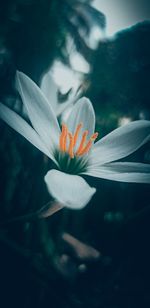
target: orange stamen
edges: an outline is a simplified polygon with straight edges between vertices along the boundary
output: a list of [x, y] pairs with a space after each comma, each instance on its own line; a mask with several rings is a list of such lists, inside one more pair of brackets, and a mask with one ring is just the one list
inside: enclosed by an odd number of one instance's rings
[[83, 125], [81, 122], [77, 127], [74, 135], [74, 146], [75, 146], [77, 141], [80, 130]]
[[98, 133], [94, 133], [91, 137], [87, 144], [79, 154], [79, 155], [83, 155], [88, 153], [93, 143], [96, 139], [98, 137]]
[[[86, 139], [88, 134], [88, 130], [87, 130], [83, 132], [80, 144], [76, 153], [74, 153], [74, 148], [77, 142], [80, 130], [83, 124], [81, 122], [77, 127], [75, 131], [74, 135], [68, 131], [68, 129], [66, 125], [64, 124], [62, 124], [62, 131], [60, 135], [59, 142], [59, 146], [61, 151], [64, 152], [68, 152], [70, 158], [74, 158], [74, 155], [81, 156], [88, 153], [93, 143], [96, 139], [98, 137], [98, 133], [97, 132], [92, 135], [87, 143], [86, 144]], [[69, 137], [69, 146], [67, 150], [67, 147], [67, 137]]]
[[66, 126], [66, 129], [63, 140], [63, 148], [65, 153], [67, 150], [66, 143], [67, 145], [67, 137], [68, 133], [68, 129]]
[[93, 134], [90, 138], [92, 141], [95, 141], [97, 138], [99, 134], [98, 132], [97, 132]]
[[88, 134], [88, 130], [87, 130], [83, 133], [80, 145], [76, 153], [76, 155], [80, 155], [80, 152], [82, 152], [86, 139], [86, 138]]
[[92, 145], [92, 140], [89, 140], [87, 144], [84, 148], [79, 154], [79, 156], [83, 156], [81, 155], [88, 153]]
[[63, 152], [67, 151], [66, 150], [66, 143], [68, 130], [66, 125], [64, 124], [62, 124], [62, 130], [59, 141], [60, 150]]
[[68, 153], [70, 157], [70, 158], [74, 158], [74, 154], [73, 150], [74, 146], [74, 137], [73, 136], [69, 131], [68, 134], [70, 141], [69, 146]]

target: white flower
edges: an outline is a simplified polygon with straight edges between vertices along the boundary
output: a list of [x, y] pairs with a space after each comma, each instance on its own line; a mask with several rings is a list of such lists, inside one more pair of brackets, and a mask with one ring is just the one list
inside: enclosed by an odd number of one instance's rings
[[72, 208], [82, 208], [87, 204], [96, 191], [96, 189], [89, 186], [87, 182], [82, 178], [82, 174], [100, 178], [124, 182], [150, 183], [150, 165], [141, 163], [123, 162], [115, 162], [127, 156], [128, 156], [150, 140], [150, 121], [143, 120], [132, 122], [122, 127], [118, 128], [94, 144], [98, 134], [94, 133], [95, 125], [95, 115], [91, 102], [86, 98], [80, 99], [74, 106], [66, 123], [62, 125], [62, 132], [54, 112], [50, 104], [46, 99], [39, 87], [30, 79], [22, 73], [18, 71], [16, 86], [21, 96], [23, 102], [27, 110], [32, 126], [14, 112], [7, 107], [0, 103], [0, 117], [9, 125], [50, 158], [56, 165], [56, 169], [51, 170], [46, 174], [45, 179], [50, 194], [63, 205]]

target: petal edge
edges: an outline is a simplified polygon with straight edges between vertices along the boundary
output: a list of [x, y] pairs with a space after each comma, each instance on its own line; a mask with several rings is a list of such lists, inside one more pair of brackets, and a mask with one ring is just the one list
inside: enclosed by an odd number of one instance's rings
[[96, 168], [89, 167], [87, 171], [84, 174], [91, 176], [109, 180], [132, 183], [144, 183], [149, 184], [150, 182], [150, 164], [139, 163], [125, 162], [116, 162], [114, 163], [109, 163], [102, 166], [100, 166]]
[[46, 174], [45, 178], [44, 178], [49, 192], [52, 196], [55, 199], [63, 205], [69, 208], [74, 209], [80, 209], [86, 206], [96, 191], [96, 189], [89, 186], [87, 182], [81, 177], [77, 175], [70, 175], [54, 169], [52, 169]]
[[94, 144], [94, 145], [91, 152], [91, 165], [101, 165], [121, 159], [131, 154], [137, 150], [143, 145], [150, 140], [150, 121], [144, 120], [139, 120], [137, 121], [133, 121], [128, 124], [118, 128], [113, 131]]

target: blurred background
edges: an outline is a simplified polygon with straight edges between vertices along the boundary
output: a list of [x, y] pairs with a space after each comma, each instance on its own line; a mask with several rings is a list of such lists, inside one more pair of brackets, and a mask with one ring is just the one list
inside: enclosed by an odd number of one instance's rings
[[[48, 218], [45, 212], [38, 217], [31, 214], [38, 212], [44, 204], [51, 201], [42, 178], [52, 165], [43, 155], [18, 134], [1, 121], [0, 160], [0, 292], [0, 307], [55, 307], [72, 308], [80, 307], [93, 308], [142, 308], [150, 307], [150, 253], [149, 244], [150, 222], [150, 195], [149, 186], [145, 184], [137, 184], [119, 183], [105, 180], [85, 179], [93, 186], [97, 187], [97, 192], [85, 209], [78, 211], [63, 209]], [[1, 0], [0, 21], [0, 100], [24, 117], [22, 103], [18, 98], [14, 84], [16, 70], [22, 70], [40, 86], [44, 75], [49, 71], [58, 87], [58, 97], [61, 103], [77, 92], [90, 98], [96, 113], [96, 125], [101, 137], [117, 127], [137, 119], [150, 119], [150, 10], [150, 1], [134, 0], [37, 0]], [[128, 158], [132, 161], [150, 163], [150, 148], [148, 143]]]

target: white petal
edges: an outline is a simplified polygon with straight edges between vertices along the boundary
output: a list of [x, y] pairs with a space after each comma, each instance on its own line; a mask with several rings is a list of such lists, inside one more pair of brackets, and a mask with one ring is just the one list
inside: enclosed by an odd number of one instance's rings
[[140, 121], [135, 121], [123, 126], [118, 128], [94, 144], [94, 145], [91, 152], [91, 158], [92, 162], [90, 163], [97, 165], [106, 163], [114, 161], [125, 157], [129, 155], [135, 151], [148, 141], [150, 140], [150, 121], [142, 120], [138, 120]]
[[49, 156], [49, 152], [48, 150], [41, 140], [39, 136], [33, 128], [22, 118], [16, 113], [6, 106], [1, 103], [0, 104], [0, 118], [5, 121], [8, 125], [24, 137], [36, 147], [41, 151], [48, 156]]
[[126, 182], [145, 183], [150, 183], [150, 165], [148, 164], [139, 163], [125, 162], [118, 162], [114, 163], [109, 163], [105, 165], [102, 166], [102, 165], [96, 168], [88, 167], [87, 172], [84, 173], [86, 174], [95, 177], [112, 180], [117, 181]]
[[28, 114], [33, 126], [40, 136], [48, 148], [49, 150], [53, 151], [54, 148], [58, 145], [59, 139], [60, 130], [56, 117], [52, 108], [48, 102], [47, 101], [39, 87], [27, 76], [21, 72], [17, 72], [16, 85], [17, 90], [18, 90], [23, 102], [26, 107]]
[[96, 188], [91, 188], [83, 178], [79, 176], [67, 174], [57, 170], [51, 170], [46, 174], [45, 179], [49, 193], [53, 196], [52, 197], [55, 199], [63, 205], [70, 208], [74, 209], [78, 209], [82, 208], [87, 205], [90, 200], [95, 192], [96, 192]]
[[83, 123], [83, 127], [81, 130], [81, 135], [83, 131], [88, 130], [89, 132], [89, 136], [90, 136], [94, 133], [95, 127], [95, 115], [93, 107], [89, 99], [88, 99], [84, 97], [80, 99], [79, 99], [75, 105], [74, 105], [70, 114], [67, 120], [67, 123], [66, 123], [70, 132], [74, 133], [78, 124]]
[[58, 89], [56, 84], [53, 79], [50, 73], [51, 72], [47, 72], [42, 79], [41, 86], [42, 87], [40, 87], [42, 91], [47, 99], [47, 100], [51, 105], [56, 115], [57, 111], [57, 93]]
[[41, 90], [47, 99], [48, 102], [52, 107], [57, 117], [61, 115], [68, 107], [73, 106], [73, 100], [70, 100], [70, 99], [62, 103], [60, 103], [59, 104], [57, 95], [58, 89], [58, 88], [51, 75], [49, 71], [48, 73], [45, 74], [42, 80], [41, 86]]
[[63, 114], [63, 113], [68, 111], [70, 113], [73, 107], [73, 100], [69, 100], [67, 101], [66, 101], [62, 103], [58, 103], [57, 106], [57, 115], [56, 113], [57, 117]]

